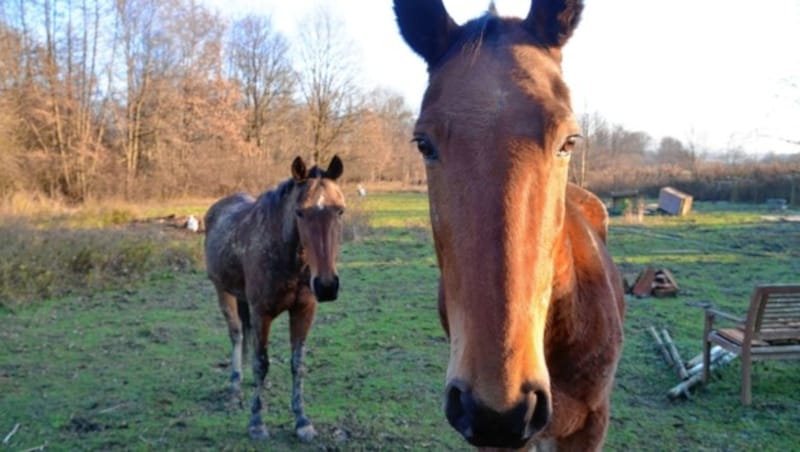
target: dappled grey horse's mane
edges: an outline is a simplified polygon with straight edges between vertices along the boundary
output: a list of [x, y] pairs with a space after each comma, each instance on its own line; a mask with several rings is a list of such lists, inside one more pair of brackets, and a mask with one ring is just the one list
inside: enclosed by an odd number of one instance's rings
[[[257, 203], [272, 206], [276, 206], [280, 204], [297, 186], [303, 184], [292, 178], [290, 178], [280, 183], [275, 189], [263, 193], [263, 194], [258, 197]], [[318, 178], [325, 177], [325, 171], [315, 165], [308, 172], [307, 178]]]
[[275, 206], [279, 205], [296, 186], [297, 182], [293, 179], [290, 178], [280, 183], [275, 189], [265, 192], [258, 197], [257, 202], [259, 205]]

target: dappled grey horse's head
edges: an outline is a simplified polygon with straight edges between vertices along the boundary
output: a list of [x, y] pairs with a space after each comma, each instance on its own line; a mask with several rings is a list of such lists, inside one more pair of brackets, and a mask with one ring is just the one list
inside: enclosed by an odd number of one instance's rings
[[336, 267], [336, 259], [338, 255], [341, 238], [342, 222], [341, 218], [345, 207], [344, 195], [336, 182], [343, 172], [343, 165], [339, 156], [334, 156], [325, 170], [315, 166], [308, 170], [302, 157], [297, 157], [292, 164], [292, 177], [300, 190], [294, 206], [294, 218], [299, 236], [303, 257], [310, 270], [310, 287], [319, 301], [331, 301], [337, 298], [339, 286], [339, 279]]

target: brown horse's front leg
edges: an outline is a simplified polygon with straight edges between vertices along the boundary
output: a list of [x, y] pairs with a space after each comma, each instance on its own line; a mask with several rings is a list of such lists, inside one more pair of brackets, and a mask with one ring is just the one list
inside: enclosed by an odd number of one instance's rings
[[291, 364], [292, 382], [292, 394], [291, 405], [296, 421], [295, 428], [297, 436], [301, 441], [308, 442], [314, 439], [317, 433], [311, 422], [305, 414], [303, 396], [303, 381], [306, 370], [303, 362], [305, 353], [305, 340], [312, 324], [317, 302], [310, 293], [299, 299], [295, 308], [290, 311], [290, 330], [292, 354]]
[[253, 370], [255, 382], [255, 391], [251, 406], [251, 416], [248, 428], [248, 432], [251, 438], [263, 440], [269, 437], [268, 430], [263, 422], [261, 414], [263, 405], [262, 404], [261, 394], [269, 368], [268, 351], [268, 343], [270, 327], [273, 318], [267, 315], [261, 314], [252, 309], [251, 315], [254, 339], [255, 344], [254, 349]]
[[595, 411], [589, 412], [581, 429], [568, 436], [557, 441], [557, 450], [574, 451], [601, 451], [603, 445], [609, 419], [609, 405], [606, 403]]

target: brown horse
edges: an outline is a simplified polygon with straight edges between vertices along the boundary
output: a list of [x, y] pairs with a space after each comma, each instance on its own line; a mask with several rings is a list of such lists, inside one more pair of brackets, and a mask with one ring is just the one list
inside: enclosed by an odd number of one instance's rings
[[394, 0], [394, 8], [401, 33], [408, 45], [427, 62], [429, 77], [413, 139], [426, 163], [431, 222], [440, 274], [439, 307], [442, 324], [450, 340], [450, 355], [446, 378], [445, 411], [448, 422], [474, 446], [507, 448], [534, 446], [582, 451], [600, 449], [608, 425], [610, 392], [621, 348], [624, 305], [621, 278], [605, 247], [607, 219], [604, 205], [591, 193], [568, 183], [569, 160], [579, 133], [561, 71], [561, 49], [578, 23], [583, 6], [580, 0], [534, 0], [526, 19], [496, 17], [494, 11], [460, 26], [449, 16], [441, 0]]
[[272, 320], [284, 311], [289, 311], [290, 323], [292, 390], [291, 406], [295, 416], [295, 432], [301, 440], [308, 441], [316, 437], [316, 431], [305, 414], [303, 401], [304, 343], [313, 320], [317, 301], [336, 300], [339, 286], [336, 263], [341, 235], [341, 218], [345, 203], [343, 193], [334, 181], [343, 173], [342, 161], [335, 155], [325, 171], [315, 166], [309, 170], [299, 156], [291, 165], [292, 177], [279, 185], [275, 190], [266, 192], [255, 199], [243, 193], [218, 200], [206, 214], [205, 256], [208, 275], [216, 288], [220, 307], [227, 323], [233, 348], [231, 383], [233, 395], [238, 399], [240, 395], [243, 340], [249, 331], [254, 331], [254, 352], [253, 369], [256, 388], [251, 407], [251, 416], [248, 429], [250, 436], [257, 439], [267, 439], [268, 432], [261, 418], [262, 405], [261, 393], [268, 370], [268, 339]]

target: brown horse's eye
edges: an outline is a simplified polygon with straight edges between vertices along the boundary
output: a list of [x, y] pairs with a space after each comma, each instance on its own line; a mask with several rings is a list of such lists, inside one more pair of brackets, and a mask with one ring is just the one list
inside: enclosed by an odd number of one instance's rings
[[582, 138], [580, 135], [570, 135], [567, 139], [558, 152], [558, 157], [566, 157], [570, 155], [574, 150], [576, 146], [579, 139]]
[[343, 216], [345, 208], [344, 210], [344, 208], [341, 208], [337, 209], [337, 214], [339, 217]]
[[427, 137], [423, 136], [416, 136], [410, 141], [415, 142], [419, 151], [423, 156], [427, 160], [438, 160], [438, 152], [436, 148], [431, 141]]

